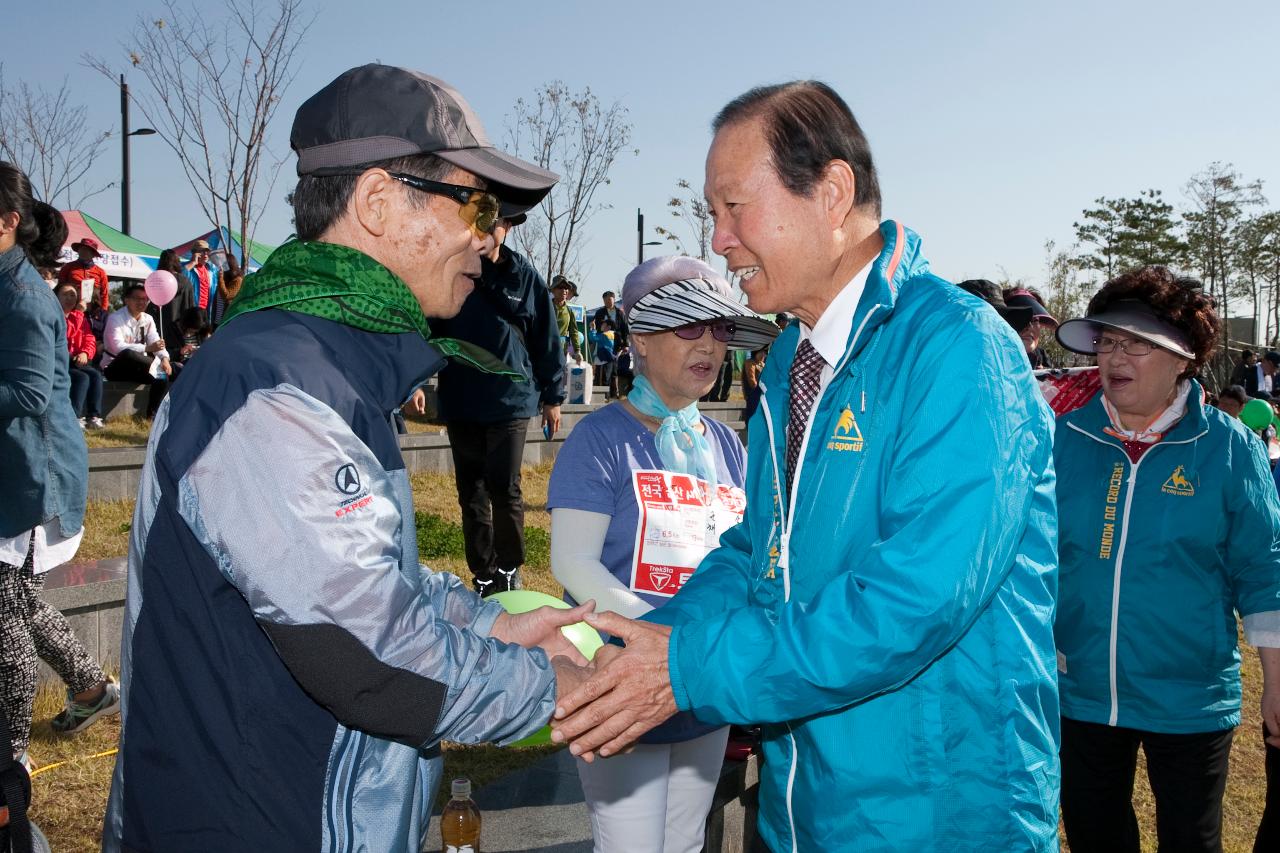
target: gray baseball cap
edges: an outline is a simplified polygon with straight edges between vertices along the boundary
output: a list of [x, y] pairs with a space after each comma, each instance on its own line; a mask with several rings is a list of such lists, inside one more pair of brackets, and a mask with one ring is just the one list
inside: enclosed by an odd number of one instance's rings
[[376, 161], [428, 152], [485, 180], [504, 204], [503, 216], [513, 216], [536, 206], [558, 180], [559, 175], [499, 151], [491, 144], [477, 115], [458, 91], [440, 79], [412, 70], [372, 63], [346, 71], [302, 104], [295, 116], [289, 143], [298, 156], [298, 175], [338, 174]]

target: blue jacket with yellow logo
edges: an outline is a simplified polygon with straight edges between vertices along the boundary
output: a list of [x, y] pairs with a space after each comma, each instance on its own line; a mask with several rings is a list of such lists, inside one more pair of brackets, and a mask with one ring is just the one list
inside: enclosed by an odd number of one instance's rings
[[1241, 693], [1235, 610], [1243, 616], [1248, 641], [1265, 646], [1280, 645], [1280, 506], [1262, 443], [1235, 419], [1202, 404], [1201, 387], [1192, 381], [1186, 415], [1134, 465], [1119, 440], [1103, 430], [1111, 424], [1098, 394], [1088, 405], [1059, 418], [1055, 450], [1060, 522], [1060, 596], [1055, 633], [1063, 715], [1071, 719], [1165, 733], [1201, 733], [1235, 727], [1240, 721]]
[[1034, 383], [1022, 347], [1008, 326], [988, 306], [929, 273], [917, 236], [890, 220], [880, 227], [885, 243], [857, 307], [845, 355], [818, 401], [787, 505], [776, 486], [784, 469], [789, 373], [800, 330], [791, 328], [774, 343], [762, 380], [762, 406], [750, 423], [745, 522], [727, 532], [679, 595], [645, 619], [673, 625], [668, 662], [677, 704], [707, 722], [765, 723], [759, 831], [772, 850], [1056, 850], [1058, 713], [1052, 635], [1056, 569], [1052, 417]]

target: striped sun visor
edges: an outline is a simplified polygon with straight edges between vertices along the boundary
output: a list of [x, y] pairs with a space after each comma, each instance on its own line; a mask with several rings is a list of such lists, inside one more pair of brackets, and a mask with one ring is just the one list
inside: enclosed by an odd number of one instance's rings
[[721, 295], [712, 283], [702, 279], [690, 279], [673, 282], [657, 288], [638, 299], [634, 305], [627, 307], [627, 319], [630, 330], [636, 333], [648, 333], [664, 331], [695, 323], [718, 320], [730, 320], [736, 325], [736, 331], [728, 346], [733, 349], [757, 350], [767, 345], [780, 333], [776, 324], [745, 306]]

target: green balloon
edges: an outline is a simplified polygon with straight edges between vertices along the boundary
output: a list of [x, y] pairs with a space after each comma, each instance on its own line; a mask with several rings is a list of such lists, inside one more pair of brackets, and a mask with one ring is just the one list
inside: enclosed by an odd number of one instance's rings
[[[569, 605], [563, 601], [547, 594], [529, 590], [513, 590], [493, 594], [489, 599], [499, 603], [508, 613], [517, 614], [529, 612], [545, 606], [561, 609], [570, 609]], [[596, 652], [603, 644], [598, 632], [584, 622], [579, 622], [559, 629], [587, 659], [591, 660]], [[537, 746], [551, 743], [551, 730], [549, 725], [510, 745], [514, 747]]]
[[1275, 413], [1269, 403], [1264, 400], [1256, 399], [1251, 399], [1243, 407], [1239, 416], [1242, 423], [1254, 430], [1261, 430], [1272, 424], [1276, 417]]

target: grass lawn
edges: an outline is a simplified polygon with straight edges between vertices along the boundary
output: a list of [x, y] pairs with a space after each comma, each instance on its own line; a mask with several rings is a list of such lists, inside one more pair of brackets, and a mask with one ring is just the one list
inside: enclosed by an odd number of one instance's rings
[[[63, 704], [60, 692], [46, 687], [37, 698], [31, 753], [38, 767], [73, 758], [72, 762], [38, 775], [34, 781], [34, 818], [48, 834], [54, 851], [97, 851], [113, 759], [86, 757], [114, 748], [119, 734], [118, 720], [111, 718], [72, 738], [55, 737], [48, 723]], [[1224, 818], [1224, 846], [1228, 853], [1250, 852], [1265, 796], [1264, 753], [1257, 726], [1262, 677], [1255, 652], [1244, 649], [1244, 721], [1233, 744]], [[461, 550], [460, 515], [451, 474], [421, 473], [412, 477], [424, 563], [435, 569], [467, 575]], [[550, 520], [545, 505], [550, 469], [549, 464], [524, 470], [528, 559], [525, 572], [526, 587], [558, 596], [563, 592], [550, 573], [548, 548]], [[503, 749], [488, 747], [445, 747], [445, 780], [467, 775], [477, 787], [553, 752], [553, 747]], [[123, 555], [127, 550], [132, 501], [90, 503], [80, 557], [90, 559]], [[1154, 804], [1141, 759], [1134, 797], [1143, 836], [1143, 851], [1155, 851]], [[130, 425], [112, 422], [107, 430], [89, 433], [91, 446], [99, 439], [125, 441], [131, 428], [145, 439], [145, 421]], [[445, 784], [439, 800], [448, 798]]]

